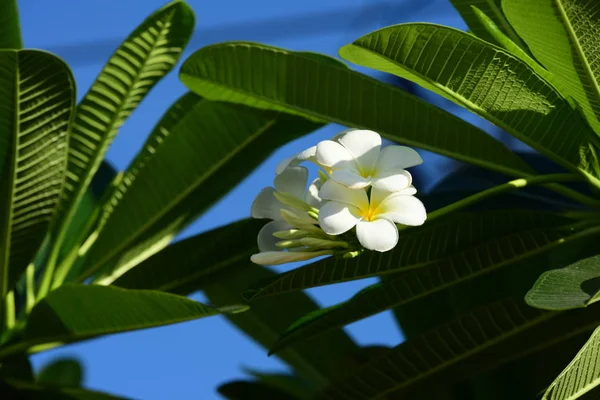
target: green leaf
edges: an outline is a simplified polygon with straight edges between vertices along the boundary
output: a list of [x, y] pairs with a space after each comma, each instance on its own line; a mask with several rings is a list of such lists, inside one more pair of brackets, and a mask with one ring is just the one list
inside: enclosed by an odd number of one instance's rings
[[[22, 42], [20, 24], [17, 0], [4, 0], [0, 5], [0, 49], [22, 49]], [[1, 157], [0, 159], [0, 165], [1, 163]]]
[[180, 79], [191, 90], [209, 99], [239, 103], [259, 108], [282, 111], [322, 121], [333, 122], [352, 127], [371, 129], [378, 132], [388, 139], [434, 152], [511, 175], [522, 175], [532, 171], [525, 163], [502, 144], [470, 124], [400, 89], [335, 64], [322, 56], [320, 60], [314, 57], [265, 45], [241, 42], [234, 42], [208, 46], [197, 51], [186, 60], [180, 70]]
[[[551, 213], [524, 211], [493, 211], [473, 213], [456, 213], [448, 217], [420, 227], [403, 230], [401, 234], [402, 238], [394, 249], [385, 253], [367, 252], [353, 259], [330, 257], [279, 275], [269, 281], [259, 282], [244, 292], [244, 296], [250, 299], [313, 287], [353, 280], [379, 275], [396, 273], [424, 266], [429, 266], [438, 261], [444, 262], [445, 258], [477, 245], [482, 244], [478, 251], [487, 251], [501, 244], [493, 240], [516, 232], [524, 232], [529, 235], [528, 230], [539, 229], [528, 243], [533, 244], [542, 243], [546, 240], [551, 241], [555, 234], [549, 233], [546, 237], [545, 230], [562, 226], [568, 223], [568, 219]], [[524, 251], [522, 239], [518, 235], [511, 239], [504, 239], [507, 243], [518, 242], [517, 246]]]
[[63, 220], [63, 231], [77, 205], [101, 162], [108, 147], [116, 135], [121, 125], [159, 80], [171, 70], [177, 62], [194, 29], [194, 14], [184, 1], [174, 1], [163, 7], [150, 16], [132, 32], [111, 57], [90, 89], [79, 104], [70, 137], [70, 144], [68, 168], [69, 174], [60, 208], [66, 215]]
[[[281, 298], [276, 301], [257, 301], [252, 303], [252, 307], [247, 312], [233, 315], [227, 315], [226, 318], [265, 348], [271, 348], [281, 333], [296, 319], [319, 308], [306, 294], [298, 292]], [[355, 345], [349, 337], [342, 331], [335, 331], [296, 346], [292, 346], [280, 352], [278, 356], [293, 368], [302, 377], [316, 386], [321, 387], [340, 372], [338, 360], [357, 349]], [[204, 292], [214, 305], [237, 303], [241, 298], [240, 293], [248, 284], [250, 280], [272, 277], [275, 273], [263, 267], [249, 263], [245, 267], [233, 271], [222, 279], [205, 287]]]
[[265, 399], [288, 400], [297, 400], [301, 399], [277, 388], [268, 385], [262, 382], [254, 381], [239, 380], [237, 381], [233, 381], [220, 385], [217, 390], [225, 398], [231, 400], [246, 400]]
[[3, 90], [0, 111], [0, 153], [8, 150], [0, 180], [0, 298], [9, 290], [34, 257], [46, 234], [58, 204], [65, 175], [68, 147], [67, 133], [71, 119], [75, 93], [72, 75], [67, 65], [61, 60], [49, 53], [33, 50], [1, 50], [0, 55], [0, 86]]
[[260, 228], [264, 225], [264, 220], [246, 219], [183, 240], [169, 246], [120, 276], [118, 271], [104, 279], [98, 281], [129, 289], [150, 289], [186, 295], [210, 283], [235, 269], [244, 267], [250, 263], [250, 256], [259, 251], [256, 240]]
[[588, 170], [595, 161], [591, 153], [589, 138], [594, 134], [586, 123], [564, 98], [526, 63], [500, 48], [459, 30], [447, 27], [422, 23], [396, 25], [373, 32], [340, 49], [340, 55], [349, 61], [396, 75], [412, 81], [464, 107], [490, 121], [568, 169], [582, 172], [596, 183], [598, 176]]
[[48, 385], [63, 386], [78, 387], [82, 385], [83, 379], [83, 367], [77, 359], [71, 358], [59, 358], [45, 365], [36, 376], [36, 382], [42, 385]]
[[86, 277], [100, 269], [104, 264], [121, 256], [124, 251], [145, 242], [156, 243], [155, 239], [170, 238], [217, 201], [247, 175], [274, 150], [280, 145], [312, 131], [321, 126], [299, 118], [201, 99], [174, 128], [172, 132], [138, 173], [129, 188], [117, 204], [104, 209], [106, 221], [86, 258]]
[[58, 342], [71, 342], [88, 339], [96, 336], [166, 325], [206, 317], [220, 313], [244, 311], [247, 307], [241, 306], [230, 306], [219, 309], [207, 306], [183, 297], [156, 291], [142, 290], [128, 290], [112, 287], [92, 285], [66, 284], [51, 292], [34, 307], [28, 319], [24, 332], [25, 344], [29, 346], [34, 344]]
[[312, 400], [316, 392], [314, 388], [310, 386], [307, 382], [294, 375], [278, 373], [271, 373], [259, 372], [248, 368], [244, 368], [245, 372], [251, 375], [261, 383], [272, 388], [274, 388], [286, 393], [291, 396], [300, 400]]
[[474, 6], [489, 17], [498, 28], [500, 32], [505, 35], [523, 51], [527, 49], [527, 47], [515, 31], [506, 18], [501, 7], [501, 0], [449, 0], [466, 22], [472, 33], [486, 41], [499, 44], [494, 36], [489, 33], [489, 31], [481, 22], [473, 8]]
[[597, 367], [599, 354], [597, 349], [600, 344], [600, 328], [597, 328], [592, 334], [590, 338], [570, 363], [548, 388], [544, 395], [542, 400], [574, 400], [579, 398], [589, 392], [600, 384], [600, 373]]
[[597, 44], [596, 36], [600, 26], [598, 2], [591, 0], [533, 0], [529, 1], [513, 0], [503, 0], [502, 6], [511, 24], [528, 45], [534, 55], [546, 68], [560, 79], [569, 93], [581, 107], [591, 126], [600, 136], [600, 83], [600, 68], [595, 61], [600, 55], [600, 49]]
[[579, 311], [564, 313], [542, 311], [527, 306], [521, 299], [509, 297], [477, 308], [412, 340], [402, 343], [384, 356], [368, 364], [358, 371], [334, 383], [315, 398], [319, 400], [329, 399], [360, 400], [385, 398], [388, 394], [396, 398], [432, 398], [431, 393], [446, 383], [459, 382], [470, 376], [519, 357], [538, 351], [592, 329], [599, 321], [598, 315]]
[[335, 328], [341, 327], [358, 320], [366, 318], [394, 307], [401, 306], [482, 275], [543, 252], [586, 235], [585, 231], [577, 235], [571, 235], [563, 230], [551, 229], [527, 231], [510, 235], [479, 245], [423, 267], [414, 269], [378, 284], [372, 285], [363, 290], [346, 302], [314, 312], [296, 321], [280, 339], [272, 351], [306, 338], [314, 336]]
[[534, 307], [550, 310], [564, 310], [585, 307], [595, 302], [600, 300], [600, 255], [578, 261], [564, 268], [544, 272], [536, 282], [531, 290], [527, 293], [526, 300], [528, 304]]

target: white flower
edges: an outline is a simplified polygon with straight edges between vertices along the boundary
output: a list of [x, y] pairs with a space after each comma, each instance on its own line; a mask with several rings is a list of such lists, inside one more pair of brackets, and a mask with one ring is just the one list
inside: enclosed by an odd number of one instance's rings
[[395, 223], [413, 226], [422, 225], [426, 219], [426, 211], [422, 202], [413, 196], [416, 192], [415, 188], [407, 185], [399, 191], [393, 192], [383, 191], [376, 187], [371, 188], [370, 199], [365, 189], [351, 189], [332, 180], [328, 180], [323, 185], [319, 193], [322, 199], [329, 201], [322, 206], [319, 212], [319, 223], [324, 232], [331, 235], [340, 235], [355, 227], [358, 240], [364, 248], [381, 252], [391, 250], [398, 242], [398, 230]]
[[337, 141], [330, 140], [322, 141], [317, 145], [314, 157], [319, 165], [326, 167], [333, 180], [352, 189], [366, 188], [370, 185], [375, 188], [391, 192], [402, 190], [411, 185], [412, 177], [406, 168], [421, 164], [423, 161], [416, 151], [408, 147], [402, 146], [388, 146], [381, 151], [381, 136], [375, 132], [368, 130], [352, 130], [337, 138]]

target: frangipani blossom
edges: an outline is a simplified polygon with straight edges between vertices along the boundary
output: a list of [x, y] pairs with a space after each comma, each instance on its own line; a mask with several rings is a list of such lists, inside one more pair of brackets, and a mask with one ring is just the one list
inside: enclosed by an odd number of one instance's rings
[[353, 130], [346, 133], [335, 141], [331, 140], [322, 141], [317, 145], [314, 157], [318, 165], [324, 166], [330, 173], [331, 179], [343, 185], [353, 189], [365, 188], [370, 185], [378, 189], [391, 192], [402, 190], [411, 185], [412, 175], [404, 169], [421, 164], [423, 161], [416, 151], [408, 147], [402, 146], [388, 146], [381, 151], [381, 136], [375, 132], [368, 130]]
[[329, 180], [323, 184], [319, 194], [321, 198], [329, 201], [322, 206], [319, 212], [319, 223], [324, 232], [331, 235], [340, 235], [355, 227], [358, 240], [364, 248], [381, 252], [391, 250], [398, 242], [398, 230], [395, 224], [415, 226], [424, 224], [426, 217], [426, 211], [422, 202], [413, 196], [416, 192], [416, 188], [407, 185], [403, 188], [394, 192], [384, 191], [376, 187], [372, 187], [369, 198], [365, 189], [351, 189], [333, 180]]

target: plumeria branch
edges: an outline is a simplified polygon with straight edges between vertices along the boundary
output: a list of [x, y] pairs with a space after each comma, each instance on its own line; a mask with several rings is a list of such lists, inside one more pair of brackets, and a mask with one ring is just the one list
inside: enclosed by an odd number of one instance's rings
[[487, 199], [501, 194], [530, 186], [539, 185], [544, 185], [549, 183], [581, 181], [581, 177], [579, 175], [568, 173], [550, 174], [512, 180], [504, 184], [485, 190], [432, 212], [427, 215], [429, 221], [443, 216], [447, 214], [464, 208]]

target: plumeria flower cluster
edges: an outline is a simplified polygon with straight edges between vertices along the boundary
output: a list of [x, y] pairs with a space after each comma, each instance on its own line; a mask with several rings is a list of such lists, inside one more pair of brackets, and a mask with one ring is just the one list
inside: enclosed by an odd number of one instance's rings
[[[277, 166], [274, 186], [263, 189], [253, 203], [251, 213], [254, 218], [264, 218], [273, 220], [263, 227], [258, 236], [259, 253], [252, 256], [252, 262], [264, 265], [272, 265], [305, 260], [324, 255], [338, 254], [347, 257], [354, 257], [365, 249], [382, 252], [388, 251], [395, 247], [399, 239], [399, 232], [396, 224], [411, 226], [422, 225], [426, 219], [426, 210], [421, 201], [414, 196], [417, 192], [412, 183], [412, 175], [405, 169], [421, 164], [422, 160], [416, 151], [404, 146], [388, 146], [382, 149], [382, 140], [378, 133], [367, 130], [348, 130], [283, 161]], [[302, 162], [310, 162], [320, 167], [317, 178], [308, 186], [308, 169], [302, 166]]]

